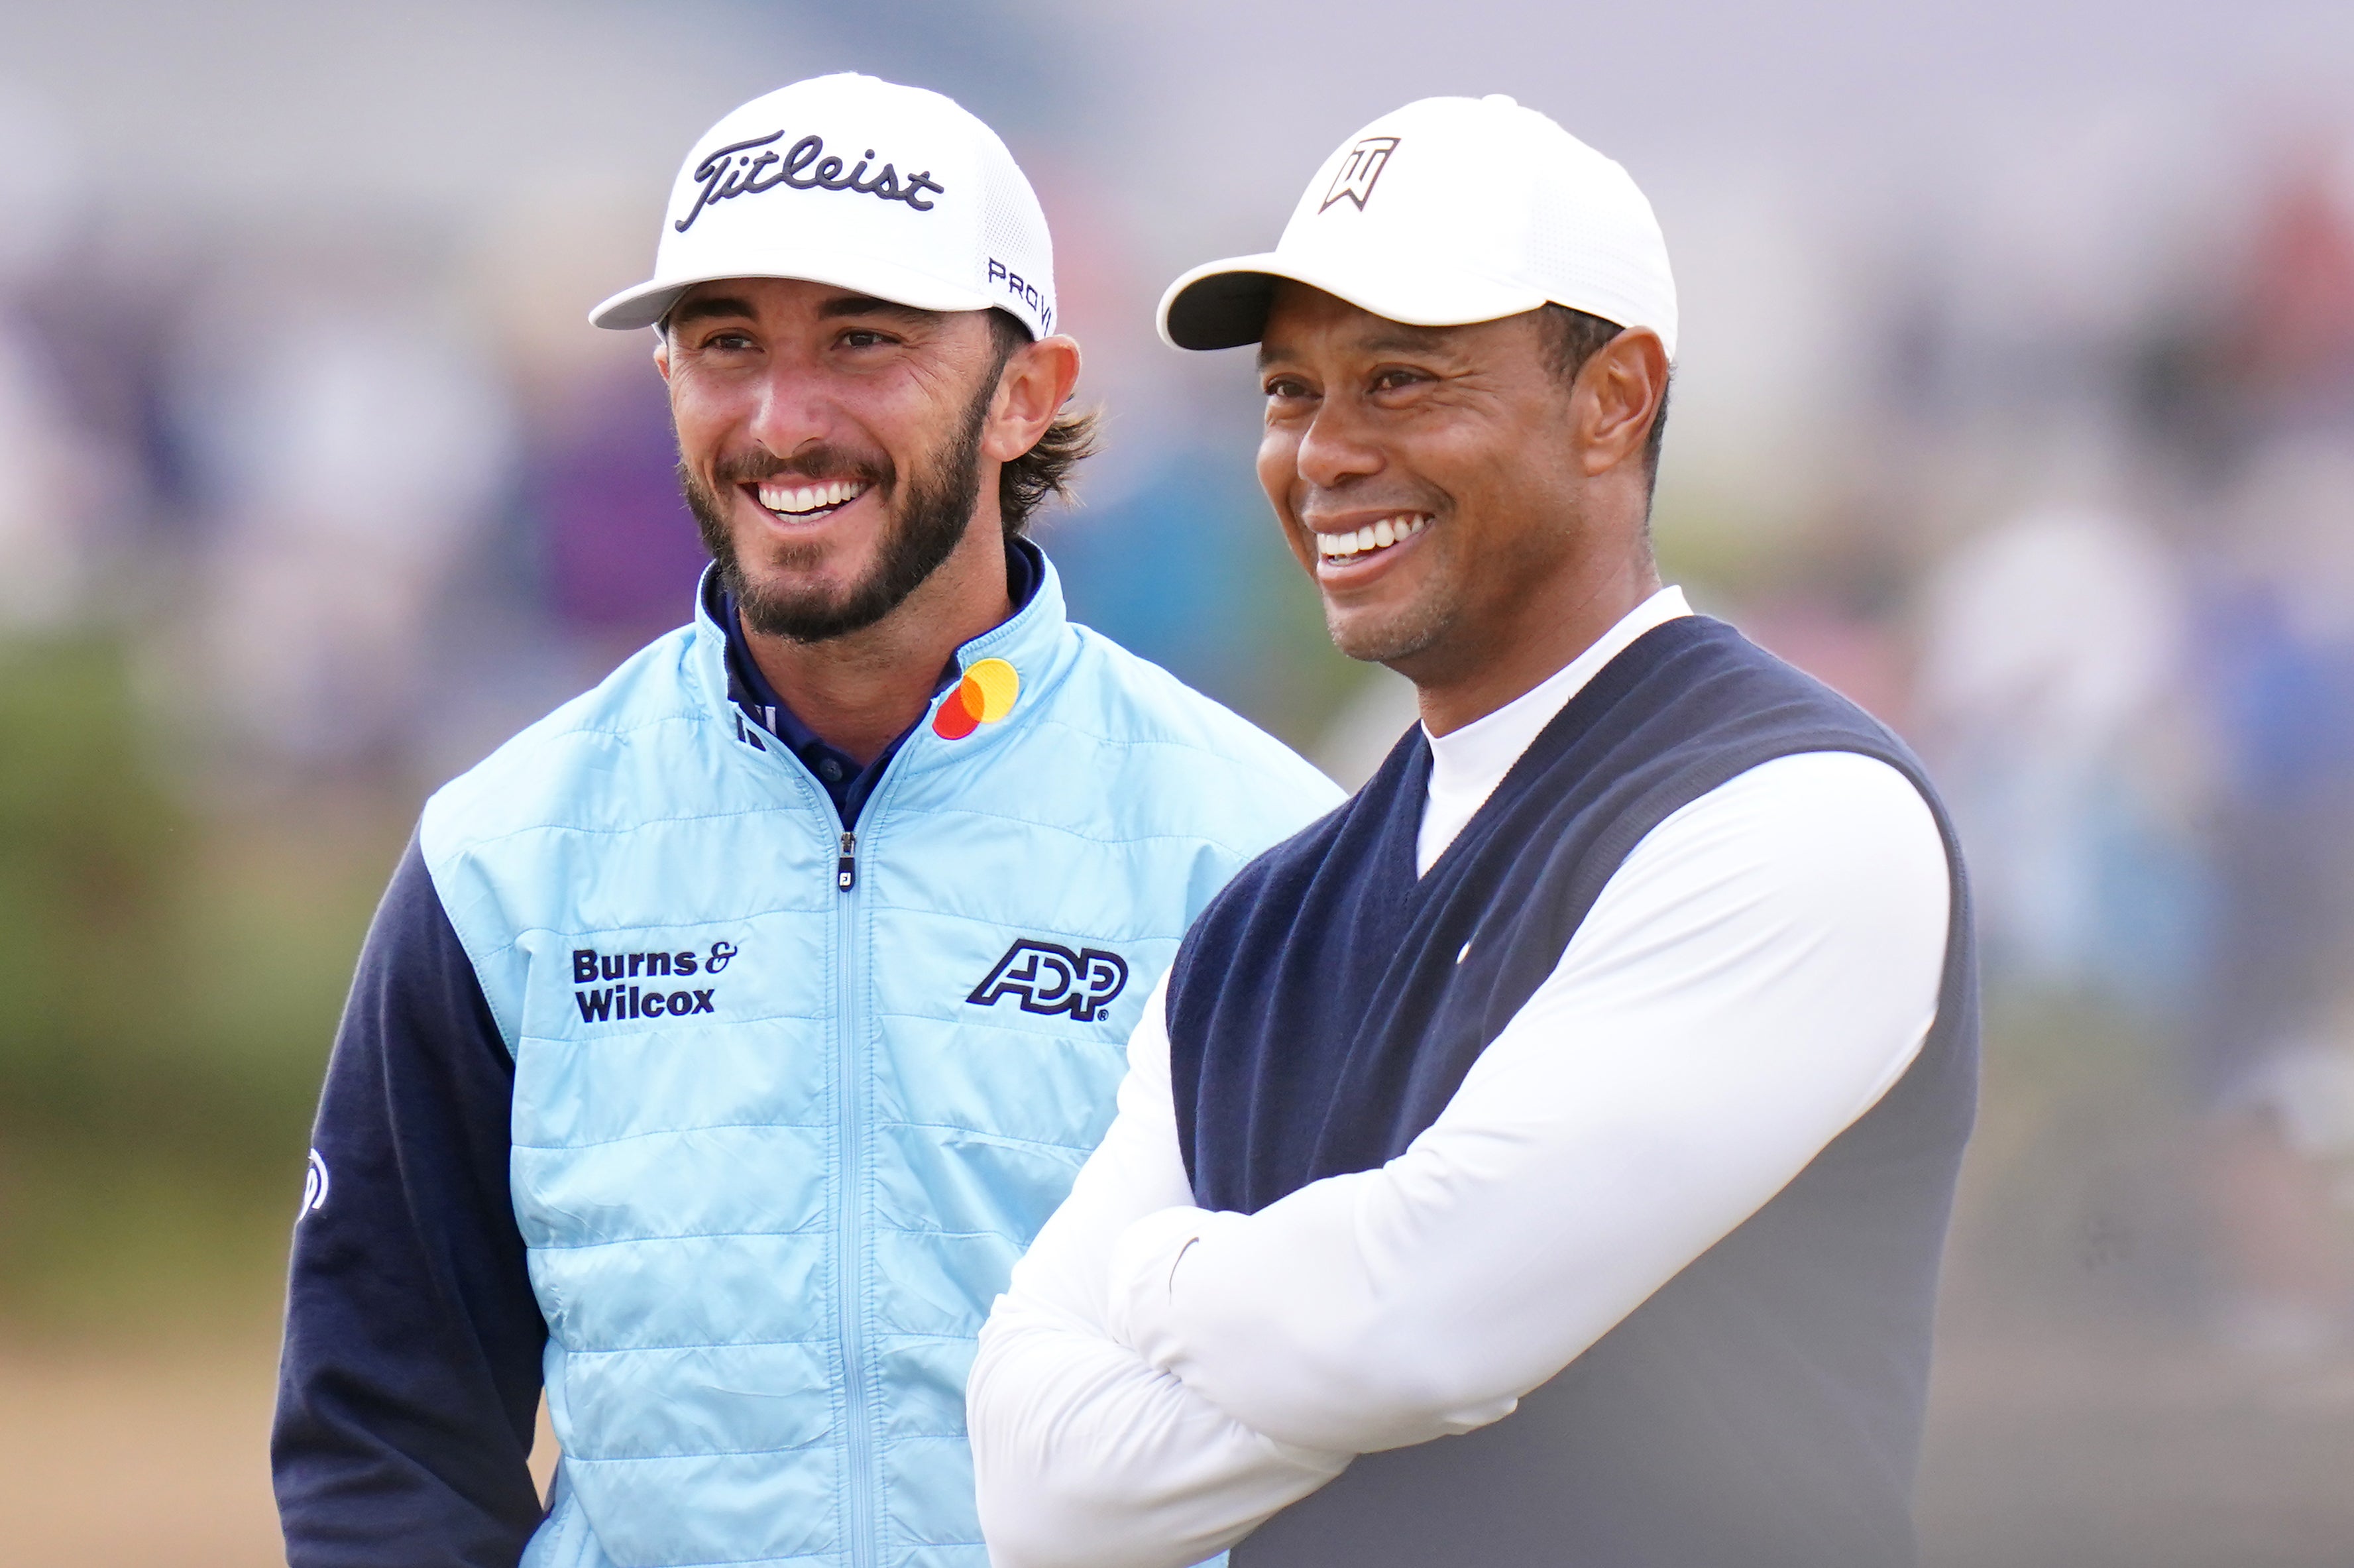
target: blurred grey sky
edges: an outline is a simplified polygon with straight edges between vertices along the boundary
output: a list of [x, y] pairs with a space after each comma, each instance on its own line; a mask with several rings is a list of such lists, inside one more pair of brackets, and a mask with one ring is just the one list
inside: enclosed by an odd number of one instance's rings
[[1039, 0], [990, 6], [893, 0], [852, 5], [425, 0], [397, 7], [238, 0], [199, 7], [136, 0], [20, 4], [0, 24], [2, 73], [64, 111], [84, 175], [167, 203], [239, 196], [264, 207], [333, 205], [342, 193], [399, 190], [437, 200], [494, 200], [520, 186], [602, 175], [657, 177], [716, 113], [763, 88], [823, 69], [858, 66], [954, 90], [1017, 143], [1081, 134], [1063, 154], [1136, 168], [1139, 197], [1180, 221], [1269, 216], [1311, 161], [1352, 125], [1406, 98], [1434, 92], [1511, 91], [1637, 167], [1764, 154], [1808, 158], [1835, 176], [1902, 185], [1933, 172], [1978, 135], [2122, 110], [2196, 121], [2248, 99], [2331, 95], [2354, 62], [2354, 7], [2302, 0], [2141, 5], [2117, 0], [1982, 0], [1968, 5], [1830, 0], [1771, 7], [1718, 0], [1607, 6], [1464, 0], [1441, 7], [1374, 0], [1142, 0], [1115, 7]]

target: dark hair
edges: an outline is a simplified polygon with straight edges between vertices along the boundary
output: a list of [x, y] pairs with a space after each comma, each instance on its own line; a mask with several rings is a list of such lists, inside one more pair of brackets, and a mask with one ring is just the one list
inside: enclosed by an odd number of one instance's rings
[[[1543, 334], [1555, 374], [1565, 387], [1573, 382], [1587, 359], [1625, 330], [1619, 325], [1586, 313], [1549, 302], [1540, 308], [1539, 332]], [[1644, 451], [1646, 468], [1654, 484], [1668, 417], [1670, 384], [1661, 391], [1660, 401], [1648, 433]]]
[[[1002, 465], [999, 481], [999, 502], [1004, 533], [1009, 539], [1023, 535], [1034, 512], [1049, 495], [1071, 498], [1071, 474], [1079, 462], [1096, 451], [1098, 420], [1096, 411], [1066, 409], [1059, 412], [1030, 450]], [[1006, 310], [992, 307], [988, 320], [996, 351], [996, 363], [990, 376], [992, 383], [1016, 351], [1033, 340], [1027, 328]]]

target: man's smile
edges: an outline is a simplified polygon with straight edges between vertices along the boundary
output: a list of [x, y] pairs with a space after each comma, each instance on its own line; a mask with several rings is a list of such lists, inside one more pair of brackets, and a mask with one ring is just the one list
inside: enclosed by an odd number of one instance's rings
[[872, 482], [864, 479], [838, 479], [802, 484], [776, 482], [748, 482], [740, 487], [752, 494], [757, 503], [774, 515], [802, 521], [826, 515], [854, 501], [872, 488]]
[[1422, 533], [1433, 521], [1431, 514], [1403, 510], [1360, 524], [1355, 528], [1331, 532], [1313, 531], [1320, 574], [1383, 559], [1398, 546]]

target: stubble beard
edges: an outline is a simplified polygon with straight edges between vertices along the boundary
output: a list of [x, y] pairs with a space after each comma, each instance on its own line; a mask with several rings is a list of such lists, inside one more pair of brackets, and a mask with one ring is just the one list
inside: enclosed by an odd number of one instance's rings
[[1455, 620], [1452, 607], [1442, 602], [1416, 603], [1373, 626], [1359, 620], [1345, 620], [1327, 609], [1328, 634], [1338, 651], [1352, 660], [1394, 666], [1424, 654], [1445, 640]]
[[1497, 585], [1531, 585], [1553, 580], [1574, 565], [1578, 522], [1573, 517], [1557, 531], [1527, 533], [1513, 546], [1487, 546], [1471, 561], [1456, 557], [1450, 546], [1458, 541], [1440, 535], [1430, 539], [1434, 556], [1421, 594], [1379, 619], [1362, 617], [1346, 623], [1326, 605], [1328, 632], [1338, 650], [1352, 659], [1381, 663], [1423, 685], [1444, 683], [1465, 676], [1495, 653], [1499, 629], [1512, 624], [1514, 592], [1496, 593]]
[[[888, 462], [843, 462], [823, 448], [789, 463], [763, 451], [721, 464], [708, 485], [684, 458], [677, 469], [682, 493], [748, 631], [802, 642], [822, 642], [873, 627], [896, 609], [952, 556], [972, 523], [981, 489], [981, 438], [995, 387], [991, 376], [967, 411], [961, 426], [901, 488]], [[825, 551], [815, 546], [778, 545], [767, 553], [768, 574], [757, 580], [746, 569], [719, 496], [735, 486], [789, 473], [814, 479], [862, 478], [886, 498], [887, 513], [870, 569], [844, 590], [793, 586], [794, 577], [811, 577], [823, 565]]]
[[1426, 591], [1409, 603], [1377, 618], [1369, 616], [1343, 617], [1328, 602], [1325, 607], [1328, 634], [1338, 651], [1353, 660], [1394, 667], [1415, 662], [1446, 641], [1458, 621], [1457, 604], [1444, 569], [1447, 563], [1442, 560], [1432, 563], [1441, 568], [1426, 586]]

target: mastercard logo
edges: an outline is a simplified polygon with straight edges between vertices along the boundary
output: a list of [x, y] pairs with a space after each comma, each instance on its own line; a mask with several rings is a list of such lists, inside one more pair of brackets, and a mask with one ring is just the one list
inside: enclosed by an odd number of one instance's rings
[[944, 739], [959, 740], [971, 734], [979, 725], [998, 723], [1011, 712], [1019, 694], [1020, 678], [1014, 667], [1000, 658], [982, 659], [966, 669], [957, 687], [938, 709], [933, 721], [934, 732]]

